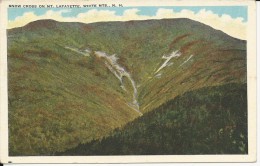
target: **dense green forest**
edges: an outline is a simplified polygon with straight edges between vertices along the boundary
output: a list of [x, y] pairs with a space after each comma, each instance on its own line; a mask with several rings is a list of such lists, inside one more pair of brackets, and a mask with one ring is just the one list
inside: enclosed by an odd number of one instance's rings
[[245, 154], [248, 152], [247, 129], [247, 88], [246, 84], [228, 84], [221, 86], [204, 88], [194, 91], [185, 93], [165, 103], [153, 111], [147, 113], [143, 116], [127, 124], [124, 128], [115, 130], [112, 135], [101, 140], [94, 140], [87, 144], [81, 144], [75, 148], [57, 155], [134, 155], [179, 154]]

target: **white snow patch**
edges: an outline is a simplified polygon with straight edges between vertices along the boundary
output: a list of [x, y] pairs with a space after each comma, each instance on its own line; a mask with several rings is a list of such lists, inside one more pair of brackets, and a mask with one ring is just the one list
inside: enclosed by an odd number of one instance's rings
[[183, 65], [189, 61], [193, 56], [192, 54], [188, 59], [183, 62], [179, 67]]
[[163, 73], [158, 73], [158, 74], [154, 76], [157, 78], [161, 78], [162, 74]]
[[90, 52], [91, 54], [91, 50], [89, 49], [85, 49], [84, 51], [89, 54]]
[[174, 51], [169, 55], [168, 56], [164, 55], [163, 54], [162, 59], [165, 59], [164, 63], [161, 65], [155, 73], [157, 73], [168, 65], [169, 65], [169, 61], [173, 58], [175, 57], [179, 57], [181, 54], [179, 51], [179, 50], [175, 51]]
[[[82, 55], [85, 56], [89, 56], [89, 55], [88, 51], [87, 53], [85, 53], [74, 48], [66, 46], [65, 49], [68, 49], [72, 51]], [[86, 52], [86, 50], [84, 51]]]
[[137, 100], [137, 87], [134, 80], [132, 78], [130, 74], [121, 66], [117, 63], [118, 58], [119, 59], [115, 54], [111, 55], [108, 55], [104, 52], [99, 51], [95, 51], [95, 55], [99, 57], [101, 57], [105, 59], [105, 64], [108, 69], [118, 78], [121, 84], [121, 88], [126, 91], [125, 87], [123, 84], [123, 77], [125, 76], [130, 81], [133, 88], [133, 99], [132, 103], [129, 103], [129, 106], [132, 108], [141, 115], [143, 115], [142, 114], [139, 109], [139, 104]]

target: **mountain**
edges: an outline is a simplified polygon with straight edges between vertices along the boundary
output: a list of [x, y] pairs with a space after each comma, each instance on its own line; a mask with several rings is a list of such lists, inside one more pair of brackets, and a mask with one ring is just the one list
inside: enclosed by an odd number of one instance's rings
[[86, 155], [174, 155], [211, 154], [248, 154], [247, 123], [247, 93], [245, 84], [227, 84], [222, 86], [212, 87], [208, 87], [185, 93], [167, 102], [156, 109], [139, 118], [129, 123], [122, 129], [117, 129], [108, 137], [85, 144], [81, 144], [76, 147], [61, 153], [57, 153], [57, 155], [75, 155], [79, 156]]
[[30, 23], [23, 27], [8, 30], [8, 67], [9, 137], [10, 155], [50, 155], [70, 149], [89, 142], [111, 136], [114, 130], [124, 130], [125, 125], [139, 117], [144, 118], [152, 112], [156, 111], [163, 105], [181, 95], [204, 88], [236, 84], [246, 84], [246, 41], [233, 38], [222, 32], [201, 23], [186, 19], [163, 19], [161, 20], [129, 21], [125, 22], [103, 22], [90, 24], [57, 22], [52, 20], [41, 20]]

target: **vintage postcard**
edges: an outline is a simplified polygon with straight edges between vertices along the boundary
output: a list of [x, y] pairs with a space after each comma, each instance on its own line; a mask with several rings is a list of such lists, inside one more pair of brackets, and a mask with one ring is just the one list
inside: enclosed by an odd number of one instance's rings
[[254, 162], [256, 158], [256, 45], [255, 2], [247, 0], [240, 1], [216, 0], [191, 2], [187, 1], [157, 0], [109, 1], [38, 1], [1, 1], [1, 66], [0, 81], [1, 139], [1, 163], [128, 163], [161, 162]]

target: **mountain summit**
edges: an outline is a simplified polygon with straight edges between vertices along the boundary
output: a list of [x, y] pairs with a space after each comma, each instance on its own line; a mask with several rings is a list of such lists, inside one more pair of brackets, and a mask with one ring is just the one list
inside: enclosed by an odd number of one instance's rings
[[[30, 23], [23, 27], [8, 30], [8, 57], [9, 131], [10, 155], [49, 155], [70, 149], [82, 144], [109, 137], [114, 130], [123, 129], [126, 124], [140, 118], [144, 118], [181, 95], [194, 92], [204, 88], [210, 92], [215, 93], [210, 87], [221, 87], [235, 84], [239, 87], [246, 84], [246, 41], [233, 38], [222, 32], [201, 23], [187, 19], [164, 19], [160, 20], [153, 20], [118, 22], [103, 22], [90, 24], [57, 22], [52, 20], [41, 20]], [[208, 98], [204, 96], [200, 103]], [[217, 102], [213, 96], [212, 102]], [[222, 90], [219, 94], [225, 93]]]

